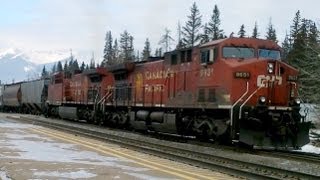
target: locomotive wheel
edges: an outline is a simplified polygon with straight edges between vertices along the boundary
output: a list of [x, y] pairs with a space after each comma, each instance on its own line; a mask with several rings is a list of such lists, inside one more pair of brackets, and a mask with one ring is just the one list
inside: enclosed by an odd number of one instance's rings
[[94, 124], [101, 126], [104, 124], [103, 116], [102, 112], [99, 111], [95, 114], [94, 119]]
[[201, 141], [208, 141], [210, 139], [209, 134], [210, 129], [209, 128], [208, 126], [202, 126], [201, 131], [200, 133], [196, 135], [196, 138], [200, 140]]

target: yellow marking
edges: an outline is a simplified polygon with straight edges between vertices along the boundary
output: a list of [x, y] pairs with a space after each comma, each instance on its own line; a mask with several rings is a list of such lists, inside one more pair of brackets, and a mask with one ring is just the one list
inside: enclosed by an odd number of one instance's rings
[[[172, 167], [154, 162], [141, 158], [124, 153], [107, 147], [101, 145], [97, 146], [97, 144], [92, 143], [84, 141], [70, 137], [70, 135], [63, 135], [56, 133], [48, 131], [42, 129], [42, 130], [34, 128], [32, 128], [33, 131], [52, 137], [65, 141], [71, 142], [97, 151], [117, 157], [121, 158], [125, 158], [133, 160], [135, 160], [135, 163], [156, 170], [164, 172], [168, 174], [171, 174], [175, 176], [190, 180], [202, 178], [200, 179], [216, 179], [216, 178], [200, 175], [202, 174], [197, 174]], [[195, 177], [190, 177], [193, 176]]]

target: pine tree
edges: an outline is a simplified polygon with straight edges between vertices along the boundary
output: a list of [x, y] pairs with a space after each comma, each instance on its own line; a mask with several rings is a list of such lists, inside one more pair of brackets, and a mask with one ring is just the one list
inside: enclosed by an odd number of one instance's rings
[[283, 50], [282, 55], [282, 59], [285, 60], [286, 60], [287, 57], [291, 49], [291, 46], [289, 42], [289, 37], [287, 33], [286, 34], [284, 41], [282, 43], [282, 48]]
[[145, 44], [142, 54], [142, 60], [147, 60], [149, 57], [151, 53], [151, 49], [149, 39], [147, 38], [145, 42]]
[[312, 46], [318, 46], [316, 45], [320, 43], [319, 40], [319, 30], [318, 30], [316, 25], [314, 21], [313, 23], [311, 20], [310, 24], [308, 38], [309, 44]]
[[161, 57], [162, 57], [162, 48], [159, 48], [158, 51], [158, 56]]
[[245, 33], [246, 33], [245, 29], [244, 24], [242, 24], [238, 33], [239, 37], [242, 38], [246, 36]]
[[41, 74], [41, 78], [46, 78], [48, 76], [48, 72], [46, 70], [45, 66], [43, 66], [42, 73]]
[[291, 30], [290, 32], [292, 40], [295, 41], [295, 39], [296, 39], [300, 29], [301, 24], [301, 20], [300, 11], [298, 10], [295, 15], [294, 19], [293, 20], [293, 24], [291, 26]]
[[181, 35], [182, 37], [182, 33], [180, 21], [178, 21], [177, 30], [178, 39], [177, 37], [178, 41], [176, 47], [176, 49], [181, 49], [185, 47], [185, 43], [184, 45]]
[[210, 37], [212, 41], [213, 40], [220, 39], [224, 37], [223, 35], [223, 31], [224, 30], [220, 29], [221, 22], [220, 17], [220, 12], [217, 5], [215, 5], [213, 11], [213, 13], [210, 20], [208, 24], [208, 29], [211, 35]]
[[[141, 61], [140, 54], [139, 50], [137, 50], [135, 58], [136, 63], [137, 62]], [[150, 56], [150, 53], [149, 54]], [[148, 57], [149, 57], [149, 56], [148, 55]]]
[[56, 64], [54, 64], [51, 71], [52, 74], [56, 72], [56, 67], [57, 69]]
[[159, 54], [159, 50], [160, 49], [156, 48], [155, 53], [155, 57], [159, 57], [160, 55]]
[[84, 71], [86, 66], [84, 62], [82, 60], [82, 63], [80, 69], [82, 71]]
[[275, 29], [273, 26], [271, 18], [270, 17], [269, 23], [267, 29], [266, 39], [271, 40], [275, 42], [277, 42], [276, 30]]
[[258, 27], [257, 22], [255, 22], [254, 29], [253, 28], [252, 38], [258, 38], [259, 36]]
[[113, 51], [112, 58], [115, 63], [118, 62], [119, 58], [119, 51], [118, 42], [116, 38], [113, 45]]
[[203, 34], [201, 36], [201, 44], [203, 44], [210, 41], [210, 39], [209, 35], [210, 37], [209, 30], [207, 23], [206, 22], [203, 28]]
[[104, 53], [104, 58], [102, 62], [103, 65], [109, 64], [113, 64], [113, 49], [112, 42], [113, 44], [112, 35], [111, 31], [108, 31], [106, 34], [105, 40]]
[[300, 26], [297, 34], [291, 37], [295, 37], [295, 38], [292, 45], [292, 49], [289, 54], [288, 57], [289, 63], [295, 67], [303, 67], [301, 66], [306, 57], [306, 47], [307, 43], [306, 40], [308, 36], [308, 32], [307, 25], [302, 23]]
[[69, 71], [68, 70], [68, 61], [65, 61], [64, 67], [63, 70], [65, 72]]
[[73, 62], [72, 68], [73, 66], [73, 71], [79, 71], [80, 70], [79, 65], [77, 60], [76, 58]]
[[94, 54], [92, 51], [92, 56], [90, 60], [90, 64], [89, 67], [90, 69], [94, 69], [95, 67], [95, 63]]
[[134, 59], [134, 53], [133, 42], [133, 38], [126, 30], [121, 34], [120, 43], [120, 54], [123, 62], [124, 61], [133, 61]]
[[74, 63], [73, 59], [70, 59], [68, 66], [67, 70], [68, 68], [68, 72], [72, 73], [74, 70], [73, 63]]
[[172, 49], [170, 47], [172, 43], [171, 42], [175, 40], [171, 37], [170, 33], [172, 32], [169, 29], [165, 28], [165, 32], [163, 36], [162, 34], [160, 41], [159, 40], [159, 44], [163, 46], [167, 53], [170, 50]]
[[133, 41], [134, 40], [133, 36], [130, 36], [129, 41], [129, 56], [134, 62], [135, 58], [134, 48]]
[[63, 70], [62, 64], [59, 60], [57, 66], [57, 71], [60, 72], [64, 71]]
[[[320, 67], [320, 59], [319, 54], [320, 50], [319, 46], [317, 28], [312, 20], [302, 18], [299, 24], [296, 20], [300, 18], [299, 13], [297, 13], [295, 18], [291, 27], [292, 38], [294, 39], [291, 50], [288, 55], [288, 60], [291, 65], [295, 67], [300, 70], [299, 77], [300, 84], [299, 89], [300, 95], [307, 101], [316, 103], [320, 103], [320, 96], [318, 90], [320, 87], [319, 73]], [[292, 27], [297, 27], [297, 23], [299, 27], [297, 34], [293, 34], [297, 31]]]
[[300, 29], [294, 42], [293, 47], [295, 48], [296, 54], [297, 62], [296, 66], [298, 66], [300, 71], [299, 78], [300, 82], [300, 90], [304, 97], [310, 101], [314, 101], [314, 94], [317, 93], [317, 89], [320, 87], [315, 84], [315, 82], [319, 82], [318, 77], [314, 78], [312, 74], [317, 74], [319, 73], [314, 71], [316, 66], [318, 65], [314, 60], [313, 52], [313, 48], [310, 45], [310, 41], [309, 43], [308, 38], [310, 31], [310, 21], [306, 19], [302, 19]]
[[187, 47], [192, 47], [198, 43], [201, 38], [201, 36], [199, 33], [201, 26], [201, 20], [202, 16], [201, 16], [198, 8], [195, 1], [190, 9], [191, 13], [188, 17], [189, 19], [186, 23], [186, 24], [183, 28], [182, 35], [183, 33], [183, 43], [186, 44]]

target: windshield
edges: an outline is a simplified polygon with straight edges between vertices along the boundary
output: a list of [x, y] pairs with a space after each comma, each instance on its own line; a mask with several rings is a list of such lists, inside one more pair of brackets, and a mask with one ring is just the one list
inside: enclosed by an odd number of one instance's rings
[[276, 50], [260, 49], [259, 50], [259, 58], [268, 58], [278, 60], [280, 60], [280, 51]]
[[226, 58], [253, 58], [254, 56], [254, 50], [253, 48], [241, 47], [224, 47], [223, 50], [223, 57]]

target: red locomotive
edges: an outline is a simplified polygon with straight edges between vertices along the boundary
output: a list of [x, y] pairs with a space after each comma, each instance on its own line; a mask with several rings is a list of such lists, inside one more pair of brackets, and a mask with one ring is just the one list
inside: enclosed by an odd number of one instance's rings
[[48, 96], [45, 107], [45, 114], [70, 119], [85, 119], [90, 122], [101, 124], [106, 124], [118, 127], [129, 127], [138, 130], [147, 130], [184, 135], [192, 135], [202, 138], [230, 142], [240, 142], [256, 148], [299, 148], [309, 142], [309, 134], [310, 122], [306, 122], [304, 117], [299, 114], [300, 102], [297, 92], [298, 88], [297, 81], [298, 71], [281, 60], [280, 55], [281, 48], [275, 43], [271, 41], [251, 38], [228, 38], [212, 41], [197, 47], [181, 49], [166, 53], [164, 57], [154, 58], [141, 62], [126, 62], [104, 68], [99, 68], [76, 74], [70, 74], [58, 73], [52, 76], [48, 89]]
[[185, 135], [195, 135], [202, 138], [219, 139], [238, 141], [257, 148], [274, 147], [300, 147], [309, 142], [309, 130], [310, 122], [306, 122], [299, 112], [300, 108], [300, 101], [297, 94], [297, 82], [298, 71], [280, 60], [280, 47], [272, 41], [249, 38], [228, 38], [210, 42], [197, 47], [172, 51], [165, 54], [164, 59], [153, 60], [137, 63], [128, 63], [121, 67], [112, 67], [108, 69], [115, 75], [115, 101], [120, 110], [123, 107], [128, 108], [130, 124], [137, 129], [149, 129], [162, 132], [175, 133]]
[[[96, 69], [91, 69], [83, 73], [79, 72], [73, 74], [60, 72], [53, 75], [51, 79], [48, 90], [48, 97], [46, 103], [46, 115], [51, 116], [59, 117], [67, 119], [73, 119], [77, 120], [81, 119], [85, 119], [92, 122], [97, 114], [95, 114], [98, 102], [101, 98], [107, 95], [111, 96], [110, 91], [114, 83], [112, 74], [107, 72], [106, 68], [98, 68]], [[103, 102], [99, 102], [100, 105]]]

